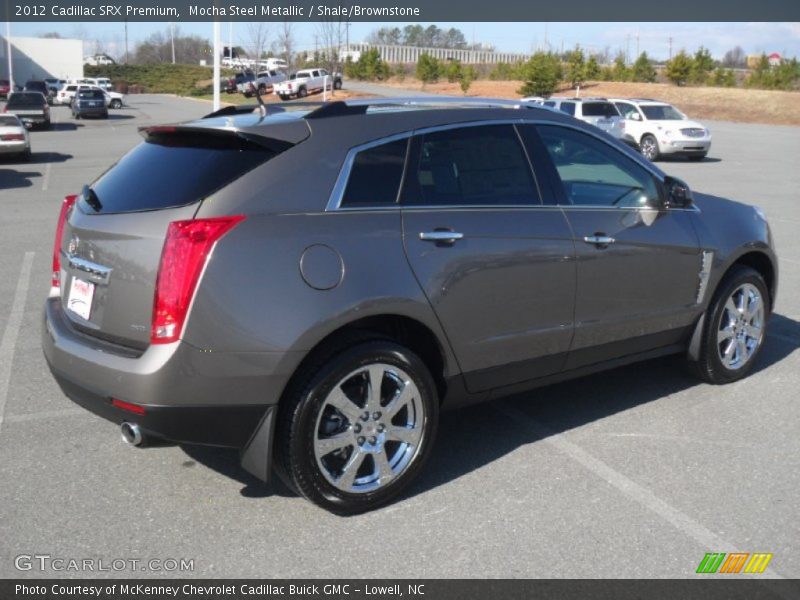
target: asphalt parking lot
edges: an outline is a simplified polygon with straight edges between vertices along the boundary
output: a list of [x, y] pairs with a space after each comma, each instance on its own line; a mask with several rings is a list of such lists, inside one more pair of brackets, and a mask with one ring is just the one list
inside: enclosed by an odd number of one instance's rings
[[14, 558], [39, 553], [67, 559], [191, 559], [195, 570], [182, 573], [133, 570], [95, 573], [100, 576], [292, 577], [691, 577], [706, 552], [770, 552], [774, 556], [764, 577], [800, 577], [800, 434], [800, 140], [800, 128], [708, 122], [715, 137], [709, 159], [700, 163], [672, 161], [659, 165], [699, 190], [762, 206], [770, 219], [780, 256], [780, 290], [768, 337], [754, 375], [726, 388], [700, 384], [683, 370], [680, 358], [661, 359], [542, 389], [534, 393], [444, 415], [434, 454], [423, 475], [401, 501], [370, 514], [349, 518], [333, 517], [287, 491], [280, 483], [264, 486], [239, 468], [235, 450], [166, 446], [138, 450], [123, 445], [116, 427], [72, 405], [49, 375], [40, 348], [41, 309], [49, 288], [53, 231], [61, 199], [97, 176], [138, 141], [138, 126], [195, 117], [210, 111], [210, 105], [191, 100], [145, 95], [129, 97], [130, 107], [112, 112], [109, 121], [72, 121], [67, 107], [53, 107], [53, 131], [32, 133], [34, 161], [23, 164], [0, 162], [0, 577], [85, 576], [92, 573], [16, 570]]

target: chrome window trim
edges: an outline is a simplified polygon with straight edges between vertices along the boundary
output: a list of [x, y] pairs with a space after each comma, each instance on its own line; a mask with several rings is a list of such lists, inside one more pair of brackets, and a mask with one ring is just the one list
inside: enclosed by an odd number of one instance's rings
[[[664, 177], [643, 159], [639, 160], [609, 143], [600, 130], [596, 133], [571, 124], [556, 121], [518, 117], [514, 119], [506, 119], [471, 121], [426, 127], [407, 131], [376, 139], [353, 147], [348, 150], [324, 211], [326, 212], [379, 211], [422, 208], [454, 209], [487, 208], [544, 208], [551, 207], [565, 209], [602, 210], [655, 210], [650, 207], [623, 207], [580, 205], [548, 205], [544, 204], [520, 205], [429, 205], [422, 207], [403, 207], [399, 203], [391, 206], [378, 206], [342, 207], [341, 204], [355, 157], [359, 152], [391, 142], [429, 133], [460, 128], [494, 125], [542, 125], [568, 128], [593, 137], [597, 139], [643, 168], [663, 185]], [[699, 208], [694, 205], [689, 208], [667, 208], [666, 210], [699, 212]], [[538, 190], [538, 182], [533, 169], [533, 177]], [[528, 153], [523, 142], [523, 149]]]

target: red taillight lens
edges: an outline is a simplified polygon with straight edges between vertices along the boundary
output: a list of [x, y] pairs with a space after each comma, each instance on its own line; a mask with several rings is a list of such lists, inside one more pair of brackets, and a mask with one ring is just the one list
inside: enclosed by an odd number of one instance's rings
[[135, 404], [127, 402], [117, 399], [112, 399], [112, 406], [140, 415], [145, 415], [145, 407]]
[[223, 236], [245, 218], [244, 216], [232, 216], [213, 218], [170, 222], [162, 252], [155, 290], [151, 335], [151, 343], [158, 344], [176, 342], [181, 335], [186, 315], [202, 271], [215, 243]]
[[56, 229], [52, 265], [52, 277], [51, 284], [53, 288], [60, 288], [60, 250], [63, 236], [63, 232], [67, 217], [69, 211], [75, 203], [77, 199], [77, 195], [71, 195], [64, 198], [61, 206]]
[[25, 138], [23, 134], [5, 134], [1, 136], [0, 135], [0, 140], [5, 141], [24, 141]]

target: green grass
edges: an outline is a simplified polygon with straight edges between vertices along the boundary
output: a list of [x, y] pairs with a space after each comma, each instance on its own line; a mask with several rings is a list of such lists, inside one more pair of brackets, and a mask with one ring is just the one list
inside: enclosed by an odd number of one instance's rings
[[[110, 78], [115, 86], [134, 87], [139, 93], [165, 93], [181, 95], [200, 96], [210, 93], [211, 89], [210, 85], [213, 75], [213, 68], [197, 65], [168, 64], [141, 65], [84, 66], [85, 77], [94, 77], [105, 76]], [[227, 69], [222, 76], [228, 74]]]

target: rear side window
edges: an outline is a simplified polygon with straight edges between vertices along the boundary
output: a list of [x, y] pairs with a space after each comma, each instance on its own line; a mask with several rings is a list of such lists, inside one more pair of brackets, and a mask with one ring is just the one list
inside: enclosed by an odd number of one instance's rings
[[412, 175], [408, 191], [404, 195], [404, 203], [412, 205], [452, 206], [505, 205], [528, 205], [540, 203], [528, 161], [514, 129], [511, 125], [490, 125], [446, 130], [424, 135], [421, 140], [418, 167]]
[[91, 186], [93, 192], [91, 202], [81, 199], [81, 209], [88, 213], [118, 213], [161, 209], [186, 205], [202, 199], [275, 156], [277, 152], [232, 136], [184, 133], [153, 136], [132, 150]]
[[572, 116], [576, 115], [575, 114], [575, 104], [572, 102], [563, 102], [559, 107], [561, 111]]
[[582, 112], [583, 116], [594, 117], [607, 117], [605, 118], [619, 116], [617, 109], [609, 102], [587, 102], [582, 104]]
[[402, 139], [363, 150], [356, 155], [352, 167], [341, 205], [345, 207], [358, 207], [389, 206], [396, 203], [399, 188], [402, 177], [408, 140]]

